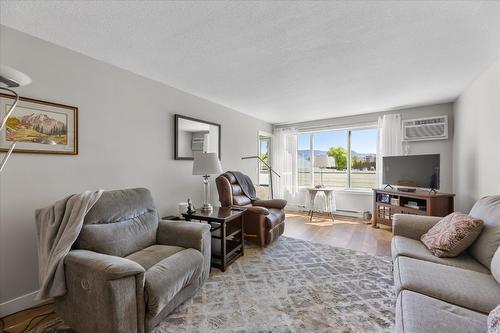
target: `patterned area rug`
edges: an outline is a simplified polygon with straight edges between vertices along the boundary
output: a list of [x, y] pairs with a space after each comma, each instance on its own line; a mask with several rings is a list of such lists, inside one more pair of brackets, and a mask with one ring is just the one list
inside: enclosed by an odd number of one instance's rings
[[210, 278], [194, 298], [188, 301], [171, 314], [155, 329], [154, 333], [178, 332], [390, 332], [394, 317], [394, 300], [391, 261], [389, 257], [378, 257], [345, 249], [284, 237], [263, 250], [253, 245], [245, 246], [245, 256], [240, 258], [223, 273], [214, 269]]
[[[381, 332], [390, 332], [394, 317], [394, 299], [391, 261], [389, 257], [378, 257], [346, 249], [281, 236], [277, 241], [264, 249], [251, 245], [245, 245], [245, 256], [240, 258], [223, 273], [215, 268], [196, 296], [179, 307], [155, 328], [154, 333], [181, 332]], [[38, 328], [34, 332], [70, 332], [59, 319], [43, 328]]]

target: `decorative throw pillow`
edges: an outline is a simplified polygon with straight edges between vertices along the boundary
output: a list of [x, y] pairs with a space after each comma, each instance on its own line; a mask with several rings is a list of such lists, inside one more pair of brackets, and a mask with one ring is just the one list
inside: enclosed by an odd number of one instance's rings
[[488, 326], [488, 333], [496, 333], [500, 332], [500, 305], [499, 305], [489, 313], [487, 322]]
[[475, 219], [466, 214], [455, 212], [442, 219], [436, 224], [425, 234], [421, 236], [421, 240], [428, 249], [437, 257], [453, 257], [457, 256], [471, 245], [479, 235], [483, 227], [483, 220]]

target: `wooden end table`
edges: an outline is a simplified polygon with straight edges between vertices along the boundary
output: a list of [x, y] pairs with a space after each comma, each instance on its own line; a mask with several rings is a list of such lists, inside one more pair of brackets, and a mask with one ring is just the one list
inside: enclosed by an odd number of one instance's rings
[[200, 209], [190, 215], [186, 213], [182, 214], [186, 221], [196, 220], [201, 221], [205, 221], [211, 225], [211, 233], [212, 237], [211, 244], [211, 266], [220, 269], [224, 272], [229, 265], [244, 254], [244, 215], [245, 209], [224, 207], [214, 207], [212, 211], [204, 211]]

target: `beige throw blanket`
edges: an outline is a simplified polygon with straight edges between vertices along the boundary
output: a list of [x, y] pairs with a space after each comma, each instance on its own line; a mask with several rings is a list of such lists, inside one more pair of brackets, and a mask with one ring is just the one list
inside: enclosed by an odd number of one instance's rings
[[66, 291], [64, 268], [64, 259], [79, 235], [83, 224], [84, 218], [87, 213], [97, 201], [102, 194], [102, 190], [98, 191], [86, 191], [80, 194], [75, 194], [57, 202], [53, 205], [45, 208], [39, 209], [35, 212], [36, 223], [38, 239], [38, 250], [39, 272], [40, 289], [36, 297], [37, 300], [41, 300], [64, 295]]

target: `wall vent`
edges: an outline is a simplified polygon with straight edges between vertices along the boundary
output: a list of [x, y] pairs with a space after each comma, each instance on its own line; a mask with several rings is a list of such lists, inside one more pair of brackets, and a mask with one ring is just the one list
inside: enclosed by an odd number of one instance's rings
[[403, 140], [408, 141], [438, 140], [443, 139], [448, 139], [448, 118], [445, 114], [445, 116], [423, 118], [417, 119], [403, 120]]

